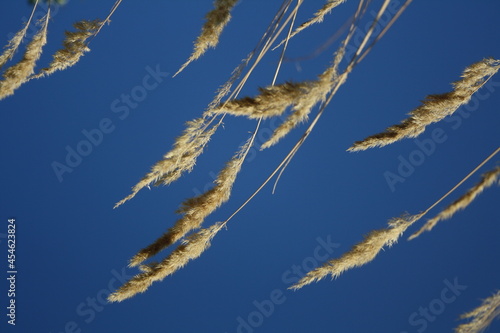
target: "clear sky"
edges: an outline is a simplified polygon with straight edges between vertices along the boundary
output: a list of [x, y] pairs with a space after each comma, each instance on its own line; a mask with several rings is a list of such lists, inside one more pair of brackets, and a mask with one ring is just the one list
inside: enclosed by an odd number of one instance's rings
[[[429, 127], [417, 140], [409, 139], [386, 147], [357, 153], [345, 152], [352, 143], [400, 121], [428, 95], [447, 92], [466, 66], [487, 57], [500, 58], [500, 1], [415, 0], [364, 61], [358, 65], [327, 108], [317, 127], [282, 175], [274, 196], [269, 185], [216, 236], [210, 249], [174, 275], [154, 284], [147, 292], [118, 304], [105, 303], [106, 296], [137, 271], [126, 267], [129, 258], [164, 232], [179, 217], [174, 213], [183, 200], [202, 191], [255, 127], [255, 121], [228, 116], [191, 173], [169, 186], [142, 190], [134, 199], [113, 211], [113, 207], [168, 149], [187, 121], [200, 115], [240, 61], [254, 47], [280, 5], [281, 1], [247, 0], [239, 2], [218, 46], [173, 79], [172, 75], [187, 58], [213, 0], [124, 1], [108, 24], [90, 44], [91, 50], [76, 66], [47, 78], [29, 82], [0, 103], [0, 147], [1, 151], [0, 202], [1, 332], [229, 332], [308, 332], [323, 333], [382, 332], [451, 332], [460, 314], [473, 309], [500, 287], [500, 236], [499, 186], [488, 189], [468, 208], [410, 243], [405, 239], [426, 221], [419, 221], [394, 247], [387, 249], [368, 265], [347, 272], [334, 281], [326, 279], [295, 292], [286, 289], [304, 272], [347, 251], [371, 230], [385, 227], [388, 220], [405, 212], [415, 214], [426, 209], [500, 145], [500, 76], [496, 75], [476, 97], [453, 117]], [[324, 45], [353, 14], [358, 1], [349, 0], [323, 22], [293, 39], [277, 82], [313, 79], [328, 66], [339, 41]], [[238, 178], [230, 201], [206, 220], [207, 224], [226, 219], [262, 182], [303, 133], [303, 125], [272, 149], [253, 152]], [[58, 9], [49, 25], [48, 43], [39, 62], [43, 67], [60, 46], [64, 32], [74, 21], [106, 17], [115, 0], [72, 0]], [[16, 219], [16, 327], [7, 324], [7, 233], [9, 217]], [[23, 0], [11, 0], [0, 6], [0, 43], [6, 45], [10, 35], [19, 29], [32, 8]], [[254, 95], [257, 87], [271, 84], [279, 51], [265, 58], [245, 87], [243, 95]], [[431, 217], [461, 194], [498, 162], [497, 157], [430, 213]], [[89, 150], [87, 156], [73, 157], [71, 171], [57, 175], [53, 163], [67, 164], [68, 153], [79, 148]], [[325, 3], [321, 0], [306, 0], [296, 20], [301, 23]], [[145, 87], [144, 78], [156, 72], [144, 96], [128, 103], [122, 98]], [[401, 175], [405, 182], [390, 183], [385, 178], [388, 172]], [[424, 157], [404, 170], [402, 164], [418, 155]], [[83, 142], [99, 129], [100, 133], [90, 147]], [[367, 21], [381, 2], [374, 1], [367, 14]], [[269, 132], [273, 125], [268, 121], [262, 125]], [[500, 331], [498, 320], [489, 331]]]

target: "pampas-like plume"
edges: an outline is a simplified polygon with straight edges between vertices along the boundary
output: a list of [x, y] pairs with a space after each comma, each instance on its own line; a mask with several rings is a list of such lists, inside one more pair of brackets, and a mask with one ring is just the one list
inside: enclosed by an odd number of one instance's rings
[[278, 142], [296, 127], [307, 120], [312, 109], [319, 103], [323, 103], [335, 84], [341, 84], [339, 75], [338, 74], [338, 63], [335, 62], [332, 66], [327, 69], [324, 73], [320, 75], [318, 80], [313, 82], [310, 86], [308, 93], [302, 94], [293, 105], [292, 112], [274, 131], [269, 139], [261, 145], [261, 149], [269, 148]]
[[183, 237], [189, 232], [200, 227], [203, 223], [204, 219], [229, 199], [232, 187], [241, 168], [244, 158], [253, 142], [250, 138], [239, 150], [220, 172], [214, 182], [215, 186], [201, 195], [189, 199], [182, 203], [182, 207], [177, 211], [184, 216], [178, 220], [172, 228], [171, 228], [153, 243], [140, 251], [131, 259], [130, 266], [137, 266], [145, 260], [153, 256], [165, 248], [171, 245]]
[[224, 28], [231, 19], [231, 10], [239, 0], [216, 0], [214, 4], [215, 8], [206, 14], [206, 21], [198, 38], [196, 39], [193, 52], [189, 58], [181, 67], [174, 76], [175, 76], [185, 69], [189, 64], [202, 56], [210, 47], [215, 48], [219, 41], [220, 36]]
[[[262, 145], [262, 149], [267, 148], [276, 143], [300, 123], [306, 120], [313, 107], [319, 103], [325, 100], [327, 95], [331, 90], [334, 84], [339, 83], [337, 69], [340, 61], [335, 63], [319, 76], [318, 80], [312, 81], [306, 81], [298, 83], [287, 82], [279, 85], [274, 85], [264, 88], [260, 88], [260, 94], [254, 97], [246, 97], [234, 100], [224, 103], [210, 111], [213, 115], [222, 114], [229, 114], [239, 116], [245, 116], [251, 119], [264, 119], [282, 115], [290, 105], [293, 111], [281, 125], [275, 130], [270, 138]], [[338, 55], [336, 59], [341, 59]]]
[[15, 90], [28, 80], [29, 76], [34, 73], [34, 68], [38, 59], [39, 59], [42, 52], [43, 47], [46, 43], [47, 39], [47, 29], [50, 16], [50, 8], [46, 15], [40, 20], [41, 24], [40, 29], [27, 46], [24, 56], [18, 63], [6, 69], [3, 75], [3, 81], [0, 81], [0, 100], [13, 94]]
[[260, 94], [255, 97], [246, 97], [229, 101], [210, 111], [214, 114], [223, 114], [225, 113], [240, 116], [245, 116], [251, 119], [264, 119], [281, 115], [289, 106], [297, 103], [304, 94], [309, 94], [313, 86], [312, 82], [307, 81], [298, 83], [288, 82], [279, 85], [275, 85], [264, 88], [260, 88]]
[[411, 111], [410, 117], [404, 120], [399, 124], [387, 128], [386, 131], [368, 137], [361, 141], [356, 142], [347, 150], [352, 151], [357, 151], [364, 150], [375, 147], [381, 147], [395, 142], [405, 138], [411, 138], [416, 137], [422, 133], [428, 125], [439, 121], [456, 111], [460, 106], [468, 103], [472, 95], [486, 83], [488, 79], [500, 69], [500, 60], [489, 58], [473, 64], [466, 68], [462, 75], [462, 79], [453, 83], [454, 90], [448, 93], [436, 95], [427, 96], [422, 105]]
[[5, 47], [5, 51], [0, 57], [0, 70], [4, 66], [7, 61], [11, 60], [15, 53], [19, 47], [25, 35], [30, 24], [38, 4], [38, 0], [34, 4], [33, 9], [29, 18], [22, 29], [15, 34]]
[[145, 292], [153, 282], [162, 280], [186, 265], [190, 260], [198, 258], [210, 245], [211, 240], [221, 228], [221, 223], [216, 223], [210, 227], [199, 231], [191, 235], [165, 259], [156, 265], [151, 265], [144, 269], [142, 273], [136, 275], [108, 297], [108, 301], [113, 302], [120, 302], [137, 294]]
[[356, 245], [349, 251], [339, 258], [331, 260], [322, 266], [315, 269], [309, 272], [295, 284], [288, 288], [296, 290], [304, 286], [322, 279], [329, 275], [334, 279], [347, 270], [364, 265], [373, 260], [376, 256], [385, 246], [389, 247], [396, 243], [400, 236], [404, 233], [406, 229], [423, 216], [423, 213], [415, 215], [398, 217], [389, 221], [388, 228], [371, 231], [364, 240]]
[[481, 181], [471, 188], [462, 196], [443, 210], [437, 215], [431, 219], [429, 219], [423, 227], [419, 230], [410, 236], [409, 240], [413, 239], [421, 235], [425, 231], [430, 231], [439, 222], [450, 218], [457, 212], [466, 208], [478, 196], [487, 188], [496, 183], [500, 184], [500, 165], [482, 175]]
[[5, 51], [4, 52], [0, 57], [0, 69], [4, 66], [7, 61], [11, 60], [15, 53], [19, 47], [26, 33], [28, 27], [28, 23], [26, 23], [25, 27], [16, 33], [13, 37], [5, 47]]
[[132, 189], [132, 193], [114, 205], [114, 209], [131, 199], [142, 189], [152, 184], [157, 185], [161, 184], [168, 185], [179, 178], [183, 172], [192, 170], [196, 162], [197, 157], [202, 153], [204, 147], [218, 127], [218, 123], [207, 129], [211, 125], [203, 118], [199, 118], [187, 123], [187, 127], [182, 135], [177, 138], [172, 149], [168, 153], [163, 156], [165, 157], [154, 165], [149, 173], [144, 176]]
[[456, 333], [480, 333], [484, 331], [491, 323], [494, 319], [500, 316], [500, 291], [497, 291], [494, 295], [484, 300], [480, 306], [469, 312], [461, 315], [460, 319], [472, 319], [469, 323], [462, 324], [458, 326], [455, 330]]
[[[348, 0], [328, 0], [326, 4], [322, 8], [316, 12], [312, 18], [298, 26], [295, 30], [290, 36], [289, 38], [292, 38], [303, 30], [309, 27], [314, 24], [322, 22], [325, 16], [329, 14], [333, 9]], [[283, 44], [286, 40], [282, 40], [275, 48], [276, 48]]]
[[90, 51], [86, 43], [87, 39], [95, 34], [98, 28], [101, 26], [102, 22], [98, 20], [91, 21], [84, 20], [74, 23], [74, 27], [78, 30], [74, 32], [65, 31], [66, 38], [63, 42], [64, 48], [57, 51], [53, 56], [53, 60], [47, 68], [43, 68], [38, 74], [31, 78], [40, 78], [51, 74], [59, 70], [63, 70], [76, 64], [83, 55], [86, 52]]
[[347, 0], [328, 0], [326, 4], [319, 10], [314, 14], [314, 17], [303, 23], [298, 27], [290, 37], [290, 38], [294, 36], [303, 30], [314, 24], [319, 23], [321, 23], [326, 15], [330, 13], [334, 8], [341, 4], [345, 2]]

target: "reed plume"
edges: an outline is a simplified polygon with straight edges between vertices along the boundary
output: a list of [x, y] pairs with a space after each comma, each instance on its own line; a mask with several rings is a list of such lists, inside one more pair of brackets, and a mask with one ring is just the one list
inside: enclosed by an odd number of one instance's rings
[[172, 149], [164, 155], [163, 159], [158, 162], [152, 167], [151, 171], [142, 178], [137, 184], [132, 187], [132, 192], [127, 196], [115, 204], [114, 208], [116, 208], [134, 197], [142, 189], [152, 184], [156, 186], [162, 184], [167, 185], [178, 179], [185, 171], [190, 172], [194, 167], [197, 158], [203, 151], [204, 146], [206, 145], [217, 128], [218, 124], [212, 125], [203, 118], [199, 118], [192, 121], [187, 122], [187, 126], [182, 135], [177, 138]]
[[[297, 101], [293, 104], [292, 111], [288, 117], [275, 129], [269, 139], [261, 145], [261, 149], [265, 149], [273, 146], [300, 124], [306, 121], [313, 108], [320, 103], [324, 103], [329, 93], [331, 92], [335, 85], [342, 84], [338, 72], [338, 63], [335, 63], [319, 76], [318, 80], [311, 82], [308, 93], [301, 94]], [[338, 50], [338, 54], [342, 53]]]
[[471, 65], [465, 69], [462, 75], [462, 79], [453, 83], [454, 90], [443, 94], [427, 96], [422, 105], [410, 112], [410, 117], [404, 120], [399, 124], [389, 127], [385, 131], [368, 137], [363, 140], [355, 142], [347, 151], [358, 151], [376, 147], [381, 147], [406, 138], [412, 138], [416, 137], [422, 133], [428, 125], [439, 121], [456, 111], [462, 105], [468, 103], [472, 95], [486, 83], [500, 68], [500, 60], [488, 58]]
[[30, 16], [28, 20], [24, 25], [24, 27], [15, 34], [4, 48], [6, 50], [0, 56], [0, 69], [10, 60], [11, 60], [21, 43], [26, 34], [28, 28], [31, 22], [36, 8], [38, 4], [38, 0], [34, 4], [33, 9]]
[[413, 239], [421, 235], [425, 231], [430, 231], [439, 222], [450, 218], [457, 212], [464, 209], [482, 193], [487, 188], [495, 184], [495, 183], [500, 184], [500, 165], [482, 175], [481, 181], [467, 191], [465, 194], [448, 206], [437, 215], [431, 219], [429, 219], [422, 228], [409, 237], [409, 240]]
[[139, 251], [130, 261], [130, 266], [137, 266], [145, 260], [153, 256], [165, 248], [176, 242], [183, 237], [189, 232], [200, 227], [207, 216], [209, 215], [229, 199], [232, 187], [241, 168], [244, 159], [253, 141], [249, 139], [239, 150], [220, 172], [214, 182], [214, 187], [200, 195], [189, 199], [183, 202], [181, 207], [177, 212], [184, 215], [175, 224], [175, 225], [149, 246]]
[[[290, 36], [289, 38], [293, 37], [305, 29], [309, 27], [314, 24], [323, 22], [325, 16], [329, 14], [332, 10], [341, 4], [348, 0], [328, 0], [326, 4], [314, 14], [312, 18], [298, 26], [295, 30]], [[282, 40], [275, 48], [276, 48], [282, 45], [286, 40]]]
[[294, 36], [298, 33], [305, 29], [314, 24], [323, 22], [324, 17], [330, 13], [331, 11], [339, 5], [343, 3], [348, 0], [328, 0], [326, 4], [319, 10], [314, 14], [314, 17], [303, 23], [293, 32], [290, 38]]
[[216, 108], [211, 111], [214, 114], [228, 114], [240, 116], [245, 116], [251, 119], [264, 119], [281, 115], [291, 105], [296, 104], [301, 96], [310, 92], [312, 87], [312, 82], [307, 82], [295, 83], [291, 82], [287, 82], [279, 85], [275, 85], [264, 88], [260, 88], [260, 94], [255, 97], [245, 97], [227, 102]]
[[0, 100], [13, 94], [15, 90], [28, 80], [29, 76], [33, 74], [35, 65], [42, 53], [43, 47], [46, 43], [47, 39], [47, 29], [50, 16], [50, 8], [44, 17], [40, 21], [41, 27], [27, 46], [23, 58], [16, 64], [6, 69], [3, 75], [3, 79], [0, 83]]
[[408, 227], [421, 218], [423, 214], [408, 216], [404, 216], [392, 219], [388, 222], [389, 227], [382, 229], [372, 231], [366, 236], [364, 240], [356, 245], [349, 251], [339, 258], [331, 260], [322, 266], [315, 269], [309, 272], [296, 283], [288, 288], [296, 290], [304, 286], [322, 279], [329, 275], [334, 279], [347, 270], [364, 265], [373, 260], [384, 247], [391, 247], [405, 231]]
[[[306, 120], [313, 107], [320, 102], [325, 100], [326, 96], [331, 90], [334, 82], [327, 78], [327, 75], [322, 75], [317, 81], [305, 81], [297, 83], [289, 82], [264, 88], [260, 88], [260, 94], [254, 97], [246, 97], [234, 100], [224, 103], [210, 111], [213, 115], [224, 114], [229, 114], [237, 116], [245, 116], [251, 119], [265, 119], [280, 116], [285, 113], [288, 108], [292, 107], [292, 112], [279, 127], [275, 130], [270, 138], [263, 144], [261, 148], [266, 148], [276, 143], [298, 125], [302, 122]], [[331, 68], [325, 72], [330, 73]]]
[[26, 33], [28, 26], [28, 22], [21, 30], [16, 33], [4, 48], [6, 48], [5, 49], [4, 53], [0, 55], [0, 69], [10, 60], [11, 60], [15, 53], [19, 47]]
[[469, 312], [461, 315], [460, 319], [470, 319], [471, 321], [467, 323], [459, 325], [455, 330], [456, 333], [480, 333], [484, 331], [491, 323], [494, 319], [500, 316], [500, 291], [497, 291], [494, 295], [489, 297], [484, 300], [480, 306]]
[[39, 78], [50, 75], [59, 70], [63, 70], [76, 64], [83, 55], [90, 50], [88, 47], [86, 42], [88, 38], [94, 35], [102, 23], [102, 21], [96, 20], [91, 21], [83, 20], [73, 24], [77, 31], [75, 32], [66, 31], [65, 33], [66, 37], [62, 44], [64, 48], [57, 51], [53, 56], [53, 59], [48, 68], [44, 68], [36, 75], [32, 76], [32, 78]]
[[221, 223], [217, 223], [208, 228], [202, 229], [186, 238], [183, 242], [183, 244], [178, 247], [160, 263], [143, 268], [143, 272], [138, 274], [128, 281], [108, 297], [108, 301], [113, 302], [120, 302], [137, 294], [145, 292], [153, 282], [162, 280], [186, 265], [190, 260], [198, 258], [210, 245], [210, 242], [221, 227]]
[[200, 34], [194, 44], [194, 49], [191, 55], [176, 73], [175, 76], [185, 69], [189, 64], [202, 56], [210, 47], [215, 48], [219, 41], [220, 36], [225, 26], [227, 25], [231, 18], [231, 11], [238, 1], [239, 0], [216, 0], [214, 3], [214, 9], [207, 13], [205, 23]]
[[[229, 101], [222, 104], [212, 109], [210, 113], [214, 115], [221, 114], [229, 114], [237, 116], [245, 116], [251, 119], [265, 119], [273, 117], [281, 116], [288, 108], [292, 107], [292, 112], [278, 128], [276, 128], [271, 136], [261, 147], [262, 149], [267, 148], [275, 144], [286, 135], [294, 128], [306, 120], [314, 106], [321, 102], [324, 102], [328, 93], [332, 91], [333, 87], [341, 82], [338, 72], [338, 67], [344, 50], [341, 46], [337, 52], [334, 63], [329, 67], [315, 81], [305, 81], [296, 83], [292, 82], [288, 82], [259, 89], [261, 93], [254, 97], [246, 97]], [[346, 77], [343, 77], [343, 83]]]

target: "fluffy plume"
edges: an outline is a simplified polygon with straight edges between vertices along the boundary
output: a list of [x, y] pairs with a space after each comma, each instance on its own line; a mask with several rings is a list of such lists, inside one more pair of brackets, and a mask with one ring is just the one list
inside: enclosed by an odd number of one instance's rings
[[[289, 38], [292, 38], [303, 30], [309, 27], [314, 24], [322, 22], [325, 16], [329, 14], [334, 8], [348, 0], [328, 0], [324, 6], [319, 10], [315, 13], [313, 17], [307, 21], [303, 23], [291, 34]], [[282, 40], [276, 47], [276, 48], [283, 44], [286, 40]]]
[[263, 144], [261, 148], [268, 148], [277, 142], [299, 124], [306, 120], [312, 109], [316, 105], [320, 102], [324, 101], [327, 95], [331, 90], [334, 84], [339, 82], [337, 71], [338, 63], [336, 62], [319, 76], [318, 80], [312, 81], [306, 81], [298, 83], [288, 82], [278, 85], [274, 85], [264, 88], [260, 88], [260, 94], [254, 97], [246, 97], [226, 102], [215, 108], [210, 111], [213, 115], [222, 114], [229, 114], [239, 116], [245, 116], [251, 119], [264, 119], [282, 115], [289, 107], [292, 107], [292, 112], [282, 124], [275, 130], [270, 139]]
[[385, 247], [391, 247], [405, 231], [408, 227], [421, 218], [423, 214], [410, 216], [405, 216], [393, 219], [388, 223], [389, 227], [384, 229], [376, 230], [370, 232], [361, 243], [359, 243], [341, 257], [330, 261], [323, 265], [309, 272], [300, 280], [288, 289], [294, 289], [294, 290], [302, 288], [304, 286], [322, 279], [329, 275], [336, 279], [342, 273], [352, 268], [364, 265], [373, 260], [380, 251]]
[[296, 83], [288, 82], [283, 84], [270, 86], [265, 88], [260, 88], [260, 94], [255, 97], [246, 97], [226, 102], [219, 107], [212, 110], [213, 114], [223, 114], [225, 113], [240, 116], [245, 116], [251, 119], [264, 119], [281, 115], [289, 106], [297, 103], [302, 95], [307, 94], [312, 90], [313, 82], [306, 82]]
[[210, 245], [211, 240], [221, 228], [221, 223], [217, 223], [208, 228], [199, 230], [198, 232], [191, 235], [167, 257], [159, 263], [143, 267], [143, 272], [135, 276], [123, 285], [115, 292], [108, 297], [109, 302], [120, 302], [137, 294], [145, 292], [153, 282], [162, 280], [186, 265], [190, 260], [198, 258]]
[[26, 33], [28, 25], [26, 24], [24, 28], [17, 32], [5, 47], [5, 51], [4, 52], [0, 57], [0, 69], [4, 66], [7, 61], [11, 60], [15, 53], [19, 47]]
[[42, 52], [43, 47], [46, 43], [47, 39], [47, 29], [50, 16], [50, 8], [47, 13], [40, 21], [41, 26], [40, 29], [27, 46], [23, 58], [16, 64], [6, 69], [3, 75], [4, 80], [0, 82], [0, 100], [13, 94], [15, 90], [28, 80], [28, 77], [34, 73], [34, 68]]
[[38, 0], [34, 3], [33, 9], [29, 18], [22, 29], [15, 34], [5, 47], [5, 51], [0, 57], [0, 70], [4, 66], [7, 61], [11, 60], [15, 53], [19, 47], [23, 39], [32, 20], [33, 16], [38, 4]]
[[419, 230], [410, 236], [409, 240], [416, 238], [420, 235], [425, 231], [429, 231], [439, 222], [450, 218], [457, 212], [464, 209], [479, 195], [487, 188], [491, 186], [496, 183], [500, 185], [500, 166], [490, 171], [485, 173], [482, 177], [481, 181], [477, 183], [474, 187], [470, 188], [466, 193], [454, 202], [447, 207], [437, 215], [433, 218], [428, 220], [424, 226]]
[[357, 151], [364, 150], [375, 147], [381, 147], [395, 142], [405, 138], [411, 138], [416, 137], [422, 133], [428, 125], [439, 121], [456, 111], [462, 105], [466, 104], [474, 93], [486, 83], [486, 81], [500, 69], [500, 60], [488, 58], [473, 64], [465, 69], [462, 75], [462, 79], [453, 83], [454, 90], [448, 93], [436, 95], [427, 96], [422, 105], [415, 109], [410, 113], [410, 117], [401, 122], [400, 124], [391, 126], [381, 133], [370, 136], [361, 141], [357, 141], [347, 150], [352, 151]]
[[87, 39], [95, 34], [98, 28], [101, 26], [102, 22], [98, 20], [91, 21], [84, 20], [74, 23], [74, 27], [78, 30], [74, 32], [65, 31], [66, 38], [63, 42], [64, 48], [59, 50], [54, 54], [53, 59], [49, 67], [43, 69], [36, 75], [31, 78], [38, 78], [49, 75], [59, 70], [63, 70], [76, 64], [83, 55], [86, 52], [90, 51], [86, 43]]
[[184, 216], [176, 222], [175, 225], [153, 243], [140, 251], [131, 259], [130, 266], [135, 266], [158, 253], [163, 249], [171, 245], [183, 237], [189, 232], [200, 227], [207, 216], [209, 215], [229, 199], [232, 187], [241, 168], [241, 166], [252, 141], [248, 140], [220, 172], [214, 182], [215, 186], [201, 195], [189, 199], [184, 202], [178, 212]]
[[178, 179], [185, 171], [191, 171], [195, 164], [197, 158], [203, 151], [204, 146], [206, 145], [217, 128], [218, 124], [212, 125], [209, 129], [210, 123], [203, 118], [199, 118], [187, 123], [187, 127], [182, 135], [177, 138], [172, 149], [168, 153], [163, 156], [165, 157], [154, 165], [149, 173], [144, 176], [132, 189], [132, 193], [114, 205], [114, 209], [131, 199], [142, 189], [152, 184], [157, 185], [163, 184], [167, 185]]
[[188, 66], [192, 62], [196, 60], [204, 54], [209, 47], [216, 47], [219, 41], [219, 38], [224, 28], [231, 19], [231, 10], [239, 0], [216, 0], [214, 4], [215, 8], [206, 14], [206, 21], [198, 38], [196, 39], [193, 52], [189, 58], [181, 67], [174, 76], [178, 74]]
[[500, 316], [500, 291], [497, 291], [494, 295], [484, 300], [481, 305], [470, 312], [464, 314], [459, 318], [464, 319], [472, 319], [469, 323], [462, 324], [458, 326], [455, 330], [456, 333], [480, 333], [484, 331], [491, 323], [494, 319]]
[[318, 80], [310, 83], [310, 87], [308, 92], [300, 95], [293, 105], [292, 112], [274, 131], [269, 139], [261, 145], [261, 149], [269, 148], [278, 142], [296, 127], [303, 122], [307, 121], [308, 117], [312, 110], [317, 104], [325, 101], [328, 94], [332, 89], [333, 86], [340, 83], [337, 71], [338, 63], [335, 63], [324, 72], [324, 73], [320, 75]]

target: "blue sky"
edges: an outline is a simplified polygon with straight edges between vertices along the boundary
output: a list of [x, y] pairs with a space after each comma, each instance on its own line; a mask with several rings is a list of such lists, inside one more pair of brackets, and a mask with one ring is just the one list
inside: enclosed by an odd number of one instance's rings
[[[345, 152], [352, 143], [402, 120], [426, 95], [447, 92], [465, 67], [486, 57], [500, 57], [498, 1], [414, 1], [382, 40], [356, 68], [334, 98], [316, 128], [283, 174], [274, 196], [268, 186], [215, 237], [211, 248], [196, 260], [144, 293], [117, 305], [104, 302], [107, 295], [137, 271], [126, 267], [129, 258], [172, 225], [179, 203], [204, 189], [256, 125], [253, 121], [228, 117], [196, 165], [195, 170], [170, 186], [143, 190], [131, 201], [115, 210], [111, 209], [169, 148], [187, 121], [200, 115], [234, 68], [256, 44], [281, 3], [277, 1], [241, 1], [216, 50], [211, 50], [177, 77], [171, 77], [188, 56], [212, 1], [151, 1], [146, 3], [125, 0], [107, 25], [90, 45], [91, 50], [74, 68], [26, 84], [0, 103], [0, 125], [2, 164], [0, 196], [0, 235], [2, 332], [318, 332], [340, 333], [359, 332], [451, 332], [460, 314], [470, 310], [500, 287], [500, 270], [497, 266], [500, 246], [499, 186], [488, 189], [468, 208], [410, 243], [405, 237], [366, 266], [346, 272], [335, 281], [327, 279], [294, 292], [286, 289], [304, 271], [347, 251], [369, 231], [385, 227], [388, 220], [405, 212], [418, 213], [438, 199], [498, 146], [500, 121], [500, 77], [496, 77], [453, 117], [431, 126], [416, 140], [406, 140], [386, 147], [358, 153]], [[323, 22], [293, 39], [277, 81], [313, 79], [329, 65], [338, 42], [314, 54], [352, 15], [358, 3], [349, 0]], [[208, 218], [207, 224], [226, 219], [269, 174], [303, 133], [303, 125], [272, 149], [254, 152], [244, 165], [229, 202]], [[63, 40], [63, 33], [75, 20], [104, 18], [115, 1], [72, 0], [58, 9], [49, 26], [49, 40], [39, 64], [47, 64]], [[15, 217], [17, 242], [16, 327], [7, 324], [7, 219]], [[9, 34], [16, 32], [31, 9], [25, 1], [15, 0], [1, 6], [0, 43], [7, 44]], [[275, 52], [266, 57], [242, 93], [250, 96], [271, 82], [279, 53]], [[387, 172], [398, 173], [398, 168], [427, 142], [433, 149], [398, 183], [390, 185], [385, 178]], [[66, 163], [68, 152], [82, 147], [96, 129], [101, 129], [87, 155], [73, 161], [72, 171], [58, 176], [53, 163]], [[305, 1], [297, 21], [306, 20], [325, 1]], [[435, 214], [480, 179], [478, 174], [429, 214]], [[144, 97], [129, 104], [121, 97], [148, 85]], [[494, 167], [498, 157], [480, 170], [480, 174]], [[380, 1], [375, 1], [366, 17], [370, 18]], [[437, 142], [431, 134], [436, 131], [442, 134]], [[419, 228], [423, 221], [412, 227], [407, 235]], [[262, 126], [269, 131], [273, 123], [267, 122]], [[496, 321], [489, 332], [500, 328]]]

